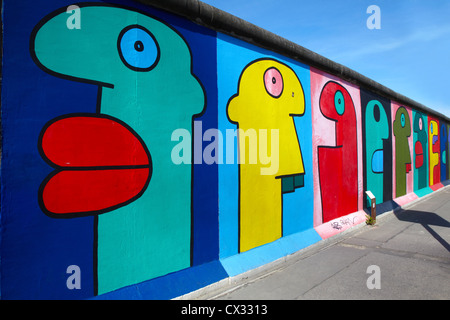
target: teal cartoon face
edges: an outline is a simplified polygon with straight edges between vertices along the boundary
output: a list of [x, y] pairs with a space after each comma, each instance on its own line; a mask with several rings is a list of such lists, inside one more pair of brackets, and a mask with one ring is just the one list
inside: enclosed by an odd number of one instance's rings
[[383, 202], [383, 189], [384, 157], [383, 140], [388, 139], [389, 137], [389, 127], [388, 118], [384, 108], [380, 102], [376, 100], [371, 100], [367, 105], [365, 113], [366, 160], [367, 190], [372, 191], [376, 198], [378, 204]]
[[36, 63], [49, 73], [71, 80], [97, 84], [103, 87], [123, 91], [128, 101], [138, 98], [132, 92], [132, 88], [139, 92], [139, 99], [171, 101], [170, 97], [183, 95], [185, 103], [171, 103], [169, 108], [157, 111], [172, 113], [181, 112], [194, 115], [202, 111], [203, 103], [188, 103], [192, 101], [203, 101], [203, 91], [197, 80], [191, 73], [191, 52], [183, 38], [169, 26], [144, 14], [116, 7], [102, 6], [81, 6], [80, 11], [80, 29], [68, 29], [67, 20], [70, 16], [65, 10], [47, 20], [43, 20], [35, 29], [32, 36], [31, 51]]
[[380, 102], [373, 100], [368, 103], [366, 111], [366, 128], [367, 132], [366, 141], [366, 147], [368, 159], [370, 159], [370, 168], [372, 172], [376, 174], [383, 173], [383, 140], [389, 138], [389, 129], [387, 116], [385, 111]]
[[79, 5], [80, 29], [67, 28], [67, 21], [70, 16], [63, 8], [45, 17], [33, 30], [30, 41], [30, 51], [35, 64], [51, 75], [65, 79], [98, 86], [97, 113], [64, 115], [52, 120], [43, 128], [38, 146], [40, 153], [56, 170], [41, 183], [38, 197], [42, 211], [53, 218], [75, 218], [88, 215], [96, 216], [95, 280], [99, 294], [186, 268], [191, 265], [192, 171], [191, 165], [175, 165], [171, 158], [172, 147], [171, 136], [176, 129], [184, 129], [192, 135], [193, 118], [202, 112], [206, 101], [203, 87], [192, 71], [192, 59], [191, 50], [181, 34], [169, 25], [146, 14], [120, 7], [98, 4]]
[[426, 116], [418, 112], [415, 112], [413, 129], [414, 131], [414, 154], [415, 172], [414, 176], [415, 182], [415, 189], [420, 189], [424, 188], [428, 186], [428, 147], [427, 120]]

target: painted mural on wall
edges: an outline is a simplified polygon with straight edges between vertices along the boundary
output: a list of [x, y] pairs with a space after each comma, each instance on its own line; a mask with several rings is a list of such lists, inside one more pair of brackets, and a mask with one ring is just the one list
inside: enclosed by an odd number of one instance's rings
[[433, 117], [429, 116], [428, 119], [428, 130], [429, 134], [428, 136], [429, 172], [429, 184], [431, 188], [436, 184], [440, 182], [440, 141], [439, 124], [439, 120]]
[[446, 154], [446, 158], [442, 157], [442, 161], [444, 161], [446, 162], [447, 174], [446, 178], [449, 179], [450, 179], [450, 126], [448, 123], [447, 126], [447, 134], [448, 132], [447, 139], [447, 143], [445, 148]]
[[412, 166], [413, 162], [412, 155], [412, 120], [411, 122], [412, 114], [411, 109], [397, 104], [393, 102], [391, 103], [393, 124], [392, 126], [393, 134], [393, 172], [394, 184], [393, 182], [394, 189], [393, 198], [397, 198], [413, 192], [413, 173]]
[[313, 115], [314, 175], [318, 188], [315, 189], [315, 226], [324, 223], [357, 211], [361, 208], [361, 179], [362, 175], [361, 160], [361, 117], [359, 99], [359, 92], [352, 86], [333, 77], [324, 74], [317, 70], [312, 70]]
[[219, 203], [219, 225], [222, 237], [220, 254], [224, 258], [234, 254], [243, 253], [272, 242], [283, 237], [312, 227], [312, 205], [306, 200], [312, 196], [312, 174], [307, 172], [311, 160], [310, 143], [311, 121], [307, 116], [310, 112], [309, 96], [304, 95], [309, 91], [309, 69], [293, 64], [267, 51], [251, 46], [219, 33], [218, 38], [218, 80], [220, 84], [219, 97], [219, 130], [226, 133], [227, 157], [231, 154], [236, 155], [219, 168], [219, 197], [226, 197], [230, 200]]
[[428, 187], [428, 175], [429, 171], [428, 166], [428, 129], [427, 122], [428, 124], [427, 116], [422, 113], [417, 111], [413, 111], [414, 119], [413, 127], [414, 135], [414, 169], [414, 190], [419, 190]]
[[[324, 117], [335, 122], [335, 146], [319, 146], [317, 151], [318, 153], [318, 168], [321, 191], [323, 218], [323, 222], [327, 222], [340, 216], [357, 211], [358, 207], [358, 184], [357, 179], [358, 173], [358, 169], [356, 121], [356, 114], [353, 102], [347, 90], [342, 86], [335, 82], [329, 82], [323, 87], [319, 103], [319, 107], [321, 112]], [[336, 189], [336, 185], [341, 186]]]
[[[361, 89], [361, 98], [364, 151], [363, 155], [364, 159], [364, 190], [370, 190], [376, 198], [376, 203], [380, 204], [387, 201], [392, 200], [392, 151], [391, 116], [390, 101], [382, 97], [365, 90]], [[370, 201], [366, 199], [366, 206], [370, 208]]]
[[[36, 175], [20, 188], [36, 194], [26, 210], [18, 211], [28, 223], [46, 231], [39, 239], [23, 240], [21, 244], [31, 256], [23, 256], [30, 262], [18, 267], [14, 260], [2, 259], [2, 275], [16, 274], [18, 278], [36, 277], [37, 282], [30, 281], [28, 290], [19, 292], [5, 280], [3, 294], [14, 297], [89, 297], [178, 271], [218, 257], [217, 228], [210, 224], [208, 231], [202, 225], [211, 218], [201, 219], [205, 211], [209, 214], [217, 205], [217, 185], [208, 186], [204, 181], [210, 169], [217, 172], [217, 166], [183, 164], [177, 166], [171, 159], [172, 147], [171, 136], [174, 129], [182, 129], [192, 134], [192, 148], [195, 140], [193, 129], [194, 120], [202, 120], [204, 128], [216, 127], [217, 111], [206, 110], [206, 91], [213, 97], [215, 89], [209, 83], [209, 72], [215, 68], [215, 58], [199, 51], [215, 49], [214, 33], [183, 20], [140, 5], [133, 7], [100, 3], [78, 4], [81, 29], [69, 28], [67, 24], [73, 13], [59, 3], [46, 3], [37, 11], [21, 13], [33, 17], [18, 39], [5, 34], [5, 61], [8, 57], [9, 43], [21, 42], [23, 66], [27, 68], [28, 80], [21, 84], [29, 89], [30, 100], [22, 110], [8, 109], [18, 122], [14, 127], [24, 127], [22, 134], [34, 147], [27, 145]], [[60, 280], [69, 265], [77, 265], [82, 273], [80, 290], [70, 290]], [[3, 237], [5, 244], [15, 249], [20, 226], [14, 219], [9, 222], [11, 238]], [[32, 272], [25, 267], [46, 250], [53, 258], [41, 259]], [[35, 126], [28, 128], [21, 111], [37, 119]], [[12, 3], [5, 6], [12, 20], [17, 10]], [[12, 127], [5, 123], [5, 132], [15, 134]], [[204, 45], [190, 48], [189, 41]], [[176, 22], [177, 29], [166, 21]], [[41, 110], [34, 116], [32, 109]], [[22, 99], [18, 90], [16, 100]], [[58, 243], [60, 248], [47, 243]], [[203, 249], [194, 253], [194, 247]], [[9, 104], [2, 102], [2, 109]]]
[[[2, 95], [1, 224], [1, 296], [6, 299], [82, 299], [124, 292], [122, 298], [150, 295], [155, 298], [172, 298], [285, 256], [364, 221], [367, 210], [365, 191], [370, 190], [376, 196], [377, 204], [395, 203], [399, 205], [442, 187], [450, 174], [450, 124], [437, 117], [390, 100], [344, 80], [281, 55], [198, 25], [172, 14], [126, 0], [79, 4], [75, 7], [67, 0], [23, 1], [4, 3], [4, 42]], [[183, 147], [175, 150], [184, 160], [180, 163], [172, 160], [176, 144]], [[78, 283], [70, 283], [76, 275], [70, 272], [82, 272]], [[78, 27], [72, 24], [78, 16]]]
[[449, 149], [448, 142], [448, 135], [447, 124], [441, 122], [440, 129], [440, 171], [441, 175], [440, 177], [440, 181], [444, 181], [448, 179], [449, 178], [448, 173], [448, 147]]
[[[243, 71], [239, 80], [238, 93], [230, 99], [227, 108], [227, 114], [230, 121], [238, 126], [239, 184], [239, 251], [246, 251], [255, 247], [274, 241], [282, 236], [282, 193], [294, 192], [303, 185], [305, 171], [302, 156], [293, 117], [303, 116], [305, 112], [305, 102], [303, 89], [295, 72], [288, 66], [272, 59], [261, 59], [250, 63]], [[267, 151], [272, 157], [271, 167], [267, 169]]]
[[[108, 6], [88, 5], [79, 9], [84, 21], [82, 29], [74, 31], [66, 27], [67, 15], [65, 11], [55, 13], [43, 20], [34, 30], [31, 41], [31, 52], [40, 68], [51, 74], [66, 79], [99, 85], [96, 114], [72, 114], [53, 120], [42, 131], [39, 147], [43, 156], [55, 169], [40, 187], [39, 199], [43, 211], [54, 217], [97, 215], [97, 286], [100, 293], [182, 269], [190, 266], [191, 166], [176, 166], [168, 155], [172, 147], [166, 140], [176, 128], [192, 129], [192, 116], [202, 112], [205, 100], [202, 86], [191, 72], [191, 56], [188, 46], [180, 34], [163, 22], [131, 10]], [[154, 115], [161, 114], [164, 109], [170, 116], [170, 122]], [[168, 172], [178, 179], [176, 185], [170, 182]], [[135, 234], [145, 233], [146, 237], [137, 240]], [[130, 268], [134, 274], [123, 277]], [[128, 227], [133, 229], [133, 234], [129, 233]], [[178, 94], [173, 96], [167, 89]]]

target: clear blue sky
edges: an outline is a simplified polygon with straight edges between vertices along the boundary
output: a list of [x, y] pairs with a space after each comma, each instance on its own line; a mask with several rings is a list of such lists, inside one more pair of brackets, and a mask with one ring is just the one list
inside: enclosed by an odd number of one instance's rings
[[[386, 86], [391, 89], [450, 117], [450, 0], [444, 0], [308, 0], [201, 0], [204, 2], [239, 17], [348, 67]], [[366, 12], [369, 5], [378, 5], [381, 11], [381, 29], [369, 30], [365, 24], [370, 15]]]

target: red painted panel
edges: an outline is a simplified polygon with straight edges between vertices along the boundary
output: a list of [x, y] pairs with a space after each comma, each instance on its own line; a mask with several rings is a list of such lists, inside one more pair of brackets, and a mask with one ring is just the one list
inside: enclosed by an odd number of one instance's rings
[[323, 221], [324, 223], [344, 215], [358, 211], [358, 179], [357, 147], [356, 116], [354, 105], [349, 93], [344, 87], [337, 83], [333, 82], [328, 82], [324, 87], [320, 99], [320, 110], [325, 117], [331, 120], [335, 121], [335, 126], [336, 146], [322, 146], [318, 147], [318, 157], [319, 175], [322, 201]]

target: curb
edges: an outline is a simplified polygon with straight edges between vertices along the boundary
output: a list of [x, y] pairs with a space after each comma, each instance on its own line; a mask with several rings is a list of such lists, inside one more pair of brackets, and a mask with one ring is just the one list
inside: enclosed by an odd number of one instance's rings
[[[292, 254], [288, 255], [259, 267], [235, 276], [226, 278], [217, 282], [197, 290], [175, 298], [171, 300], [212, 300], [216, 298], [238, 289], [246, 284], [251, 283], [268, 276], [283, 269], [300, 260], [304, 259], [341, 242], [347, 239], [364, 228], [370, 229], [374, 226], [369, 226], [362, 222], [335, 235], [317, 242]], [[429, 198], [429, 197], [450, 188], [450, 184], [433, 192], [423, 196], [395, 209], [381, 213], [377, 218], [377, 224], [387, 219], [392, 217], [395, 212], [406, 210], [410, 207]]]

